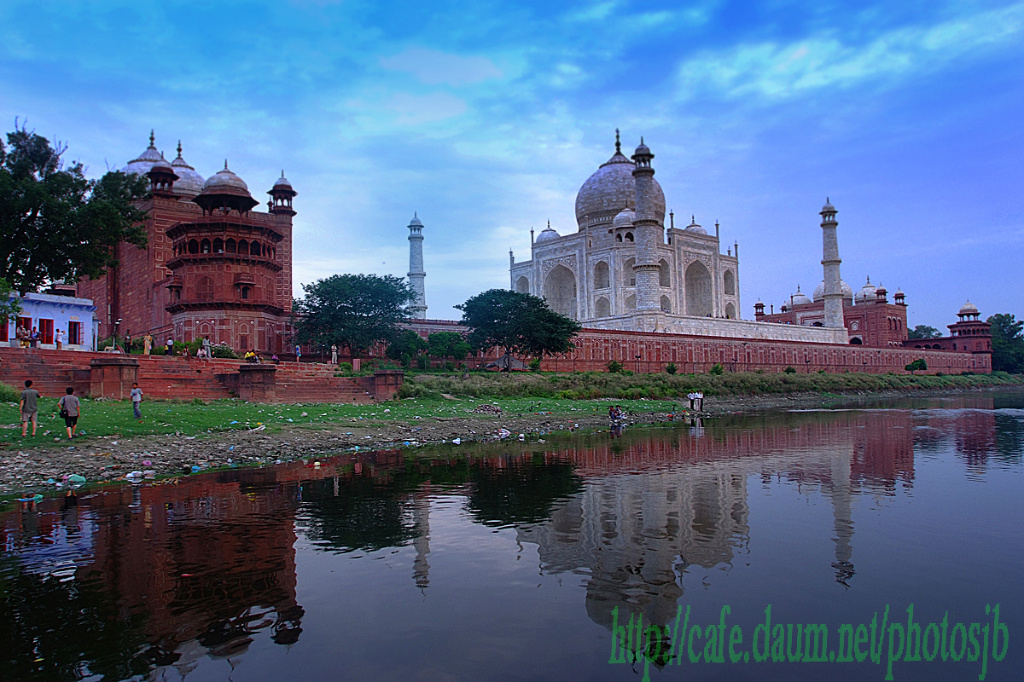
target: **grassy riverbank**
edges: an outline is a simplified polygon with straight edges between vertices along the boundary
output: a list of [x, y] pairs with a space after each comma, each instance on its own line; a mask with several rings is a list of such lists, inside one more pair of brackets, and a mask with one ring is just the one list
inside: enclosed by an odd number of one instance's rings
[[958, 390], [1004, 386], [1024, 386], [1024, 376], [1004, 373], [964, 375], [930, 375], [786, 373], [734, 373], [689, 375], [608, 373], [598, 372], [564, 373], [521, 373], [507, 374], [475, 372], [461, 375], [415, 374], [407, 375], [400, 397], [436, 397], [447, 395], [482, 398], [503, 397], [536, 397], [574, 399], [593, 399], [597, 398], [670, 400], [683, 398], [692, 391], [702, 391], [707, 396], [740, 396], [805, 393], [842, 394], [873, 392], [910, 392], [922, 390]]

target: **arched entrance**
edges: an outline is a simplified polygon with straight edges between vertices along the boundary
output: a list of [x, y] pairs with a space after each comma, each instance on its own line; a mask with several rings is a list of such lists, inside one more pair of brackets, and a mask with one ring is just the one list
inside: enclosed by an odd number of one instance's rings
[[685, 269], [685, 300], [686, 314], [692, 316], [709, 317], [713, 314], [712, 295], [712, 283], [710, 274], [707, 268], [700, 261], [694, 261]]
[[577, 319], [576, 282], [575, 275], [565, 266], [559, 265], [552, 269], [545, 279], [544, 292], [544, 297], [549, 307], [554, 311], [573, 319]]
[[516, 292], [521, 293], [529, 293], [529, 282], [526, 276], [521, 276], [516, 282]]

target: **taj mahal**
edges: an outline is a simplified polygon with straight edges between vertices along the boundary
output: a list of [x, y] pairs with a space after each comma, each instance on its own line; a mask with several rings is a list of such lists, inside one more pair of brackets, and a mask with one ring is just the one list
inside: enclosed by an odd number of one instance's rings
[[[692, 218], [688, 226], [676, 228], [673, 214], [669, 212], [669, 227], [665, 228], [666, 202], [664, 191], [655, 178], [654, 155], [642, 140], [630, 159], [624, 154], [617, 129], [614, 154], [582, 184], [575, 201], [577, 232], [563, 236], [549, 226], [534, 237], [531, 229], [531, 259], [517, 262], [510, 250], [510, 285], [513, 290], [542, 297], [552, 309], [582, 323], [586, 328], [820, 343], [848, 343], [841, 312], [830, 317], [825, 325], [799, 326], [741, 319], [739, 246], [736, 242], [722, 254], [719, 224], [712, 235]], [[835, 209], [827, 204], [823, 213], [823, 249], [836, 251], [821, 261], [827, 270], [832, 269], [838, 287], [838, 248], [835, 241]]]

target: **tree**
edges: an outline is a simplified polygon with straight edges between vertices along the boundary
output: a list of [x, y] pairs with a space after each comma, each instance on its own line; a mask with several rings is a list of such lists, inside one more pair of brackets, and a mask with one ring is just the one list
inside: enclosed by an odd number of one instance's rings
[[905, 366], [905, 370], [911, 372], [912, 374], [917, 371], [923, 371], [927, 370], [927, 365], [926, 361], [922, 358], [918, 358]]
[[551, 310], [543, 300], [533, 295], [501, 289], [492, 289], [472, 297], [462, 304], [455, 307], [463, 312], [462, 324], [472, 329], [467, 340], [473, 348], [482, 349], [497, 347], [504, 348], [509, 355], [541, 357], [545, 354], [564, 353], [574, 348], [573, 339], [582, 327], [575, 321]]
[[406, 329], [394, 337], [389, 343], [386, 352], [386, 356], [394, 360], [399, 360], [406, 366], [410, 365], [417, 356], [428, 348], [427, 342], [418, 334], [412, 330]]
[[303, 286], [305, 297], [294, 302], [297, 314], [295, 339], [300, 343], [310, 343], [328, 346], [334, 344], [347, 348], [353, 357], [363, 356], [378, 342], [390, 342], [398, 337], [398, 324], [408, 318], [409, 314], [405, 306], [414, 299], [414, 294], [403, 279], [391, 276], [359, 275], [336, 275]]
[[472, 349], [469, 343], [457, 332], [436, 332], [428, 336], [427, 341], [429, 348], [429, 354], [440, 359], [446, 359], [450, 357], [457, 362], [464, 360]]
[[925, 339], [938, 338], [942, 336], [941, 332], [936, 328], [926, 325], [917, 325], [913, 330], [908, 331], [908, 339]]
[[142, 247], [147, 244], [143, 223], [147, 214], [135, 204], [149, 191], [146, 178], [110, 171], [97, 181], [85, 178], [83, 164], [75, 162], [65, 167], [61, 158], [66, 149], [64, 145], [51, 146], [48, 140], [15, 124], [15, 130], [7, 134], [7, 146], [0, 140], [0, 279], [6, 279], [12, 288], [23, 294], [51, 281], [76, 280], [82, 277], [98, 278], [117, 263], [115, 246], [122, 241]]
[[0, 279], [0, 324], [7, 324], [9, 320], [15, 320], [17, 315], [21, 310], [20, 299], [10, 297], [11, 288], [8, 282], [4, 279]]
[[1024, 335], [1021, 330], [1024, 326], [1024, 321], [1017, 321], [1013, 314], [995, 314], [987, 319], [992, 339], [992, 370], [997, 371], [1004, 371], [1014, 373], [1024, 373]]

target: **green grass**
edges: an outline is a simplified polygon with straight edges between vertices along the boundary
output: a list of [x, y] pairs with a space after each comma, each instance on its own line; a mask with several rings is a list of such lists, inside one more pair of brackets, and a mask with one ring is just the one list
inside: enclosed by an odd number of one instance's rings
[[1012, 375], [998, 372], [991, 375], [883, 375], [852, 373], [842, 374], [728, 373], [719, 375], [703, 374], [638, 374], [591, 372], [567, 373], [523, 373], [507, 374], [473, 372], [462, 375], [407, 374], [401, 397], [434, 397], [445, 394], [483, 398], [491, 396], [506, 397], [554, 397], [570, 399], [586, 399], [604, 397], [615, 399], [678, 399], [693, 391], [702, 391], [709, 396], [730, 396], [797, 393], [851, 393], [893, 390], [948, 389], [1010, 385], [1024, 385], [1024, 375]]
[[[251, 429], [264, 424], [268, 433], [279, 432], [283, 426], [318, 427], [331, 424], [355, 426], [371, 426], [377, 423], [396, 421], [412, 424], [419, 418], [481, 416], [466, 412], [485, 402], [499, 405], [506, 415], [545, 413], [568, 416], [594, 412], [602, 414], [608, 410], [608, 402], [547, 398], [500, 398], [484, 400], [449, 400], [441, 398], [413, 399], [374, 405], [307, 404], [299, 405], [269, 405], [230, 400], [211, 401], [205, 404], [171, 401], [148, 401], [143, 403], [143, 423], [134, 419], [130, 401], [81, 400], [82, 415], [79, 421], [79, 431], [87, 439], [110, 437], [121, 438], [178, 433], [183, 436], [199, 436]], [[21, 440], [19, 429], [0, 429], [0, 447], [17, 447], [26, 442], [36, 446], [67, 446], [63, 420], [56, 416], [56, 399], [43, 398], [39, 402], [39, 432], [35, 439]], [[623, 408], [635, 412], [670, 411], [678, 407], [673, 402], [645, 401], [622, 401]], [[17, 401], [0, 404], [0, 424], [17, 425], [20, 420]], [[65, 437], [61, 442], [53, 441], [56, 436]]]

